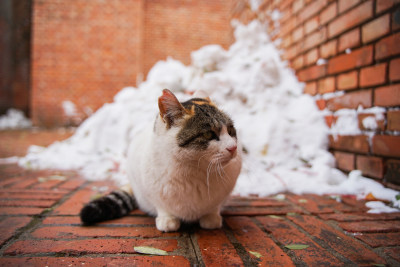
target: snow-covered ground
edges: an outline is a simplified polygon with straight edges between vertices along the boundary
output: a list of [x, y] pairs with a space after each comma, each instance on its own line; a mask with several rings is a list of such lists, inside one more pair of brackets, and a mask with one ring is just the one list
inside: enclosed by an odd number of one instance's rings
[[[379, 199], [393, 202], [396, 207], [400, 204], [395, 198], [398, 193], [362, 176], [360, 171], [353, 171], [348, 176], [336, 169], [334, 157], [327, 151], [329, 130], [324, 121], [324, 112], [319, 111], [315, 104], [315, 99], [303, 93], [303, 84], [299, 82], [291, 69], [280, 59], [279, 52], [266, 34], [266, 29], [260, 22], [254, 21], [246, 26], [236, 23], [235, 28], [235, 42], [227, 51], [217, 45], [206, 46], [191, 54], [192, 62], [190, 67], [170, 58], [159, 62], [151, 69], [146, 80], [136, 88], [125, 88], [116, 95], [113, 103], [107, 103], [84, 122], [70, 139], [52, 144], [49, 148], [32, 147], [27, 155], [19, 161], [20, 165], [31, 168], [77, 169], [88, 179], [94, 180], [110, 178], [122, 184], [126, 182], [126, 155], [128, 144], [138, 131], [148, 123], [152, 123], [157, 113], [157, 99], [165, 87], [171, 90], [182, 100], [190, 98], [189, 92], [201, 89], [207, 92], [215, 103], [232, 116], [235, 122], [239, 137], [247, 152], [244, 157], [243, 170], [234, 189], [234, 194], [246, 195], [253, 194], [264, 196], [287, 191], [299, 194], [304, 193], [331, 194], [355, 194], [362, 198], [369, 194]], [[354, 130], [347, 127], [358, 127], [354, 120], [354, 115], [349, 111], [338, 120], [332, 131], [336, 134]], [[373, 128], [371, 120], [364, 123]], [[379, 205], [375, 204], [374, 211], [379, 210]]]

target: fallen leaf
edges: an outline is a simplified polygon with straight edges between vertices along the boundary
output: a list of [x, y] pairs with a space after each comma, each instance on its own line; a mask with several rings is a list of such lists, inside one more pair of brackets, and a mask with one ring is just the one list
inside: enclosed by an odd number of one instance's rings
[[156, 255], [168, 255], [168, 253], [166, 251], [159, 249], [151, 247], [145, 246], [135, 246], [134, 248], [135, 252], [143, 254]]
[[285, 248], [287, 248], [291, 250], [300, 250], [305, 249], [309, 247], [309, 245], [299, 244], [289, 244], [291, 245], [286, 245]]
[[370, 193], [366, 195], [365, 200], [370, 201], [377, 201], [378, 199], [371, 193]]
[[306, 199], [299, 199], [298, 202], [301, 203], [306, 203], [309, 201]]
[[258, 258], [261, 258], [262, 256], [259, 252], [251, 251], [249, 251], [249, 253]]

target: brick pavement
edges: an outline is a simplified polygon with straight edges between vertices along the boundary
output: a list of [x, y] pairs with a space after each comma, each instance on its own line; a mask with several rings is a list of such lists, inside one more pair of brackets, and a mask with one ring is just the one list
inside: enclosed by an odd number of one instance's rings
[[[374, 215], [366, 213], [364, 201], [358, 201], [352, 196], [342, 196], [338, 199], [327, 196], [283, 194], [279, 197], [273, 196], [265, 198], [251, 197], [246, 198], [235, 197], [230, 200], [224, 212], [224, 227], [219, 230], [201, 230], [197, 224], [184, 224], [177, 233], [161, 233], [155, 228], [154, 219], [137, 210], [132, 212], [129, 216], [88, 227], [80, 224], [78, 213], [83, 204], [102, 193], [108, 192], [116, 188], [110, 181], [92, 182], [83, 179], [74, 171], [57, 171], [53, 170], [35, 171], [24, 170], [14, 164], [0, 165], [0, 266], [130, 266], [134, 265], [169, 266], [314, 266], [400, 266], [400, 213]], [[140, 254], [135, 251], [134, 246], [145, 246], [166, 251], [168, 255], [153, 255]], [[295, 250], [289, 246], [295, 244], [307, 245], [304, 249]]]

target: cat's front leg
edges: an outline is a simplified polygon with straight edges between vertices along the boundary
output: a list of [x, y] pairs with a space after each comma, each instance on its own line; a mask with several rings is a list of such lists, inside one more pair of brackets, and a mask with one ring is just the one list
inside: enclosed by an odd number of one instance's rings
[[157, 214], [158, 214], [156, 218], [156, 226], [159, 231], [166, 232], [171, 232], [176, 231], [179, 229], [180, 225], [180, 221], [178, 218], [163, 211], [158, 211]]
[[217, 229], [222, 227], [222, 217], [221, 217], [219, 209], [218, 210], [211, 213], [209, 213], [201, 217], [199, 221], [201, 228], [206, 229]]

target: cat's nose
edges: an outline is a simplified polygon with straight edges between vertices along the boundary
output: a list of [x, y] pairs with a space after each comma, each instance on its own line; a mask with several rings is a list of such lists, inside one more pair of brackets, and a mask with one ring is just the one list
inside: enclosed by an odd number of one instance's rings
[[234, 155], [237, 149], [237, 146], [235, 145], [233, 146], [227, 147], [226, 149], [233, 155]]

